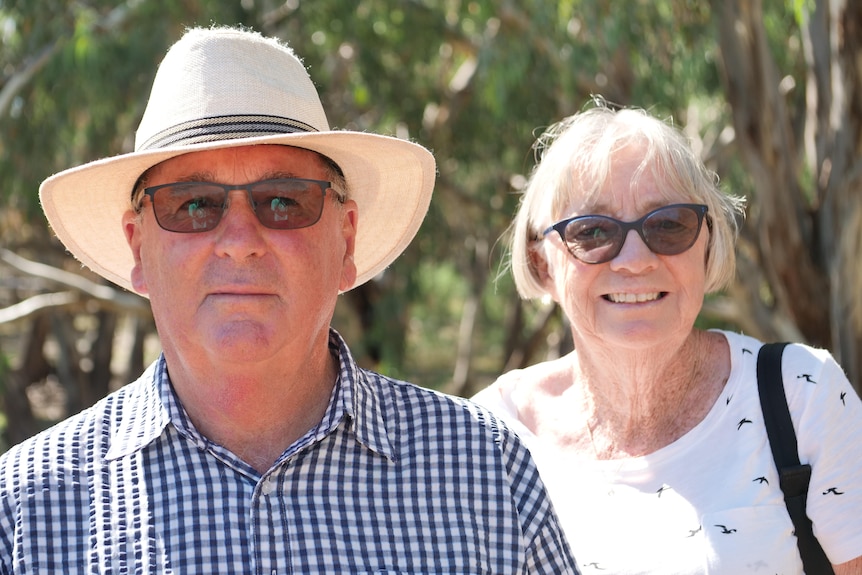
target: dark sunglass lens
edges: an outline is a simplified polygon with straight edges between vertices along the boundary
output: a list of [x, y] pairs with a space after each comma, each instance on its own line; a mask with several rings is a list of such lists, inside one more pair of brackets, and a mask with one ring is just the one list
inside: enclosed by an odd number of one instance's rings
[[169, 231], [184, 233], [200, 232], [210, 230], [217, 226], [222, 216], [225, 197], [225, 192], [223, 188], [198, 183], [180, 184], [159, 188], [155, 193], [153, 198], [154, 212], [159, 225]]
[[583, 216], [571, 220], [565, 229], [565, 240], [570, 250], [575, 257], [587, 263], [599, 263], [613, 258], [619, 250], [619, 246], [621, 238], [621, 229], [618, 223], [610, 218], [599, 216]]
[[643, 230], [648, 246], [653, 252], [663, 255], [676, 255], [685, 251], [693, 245], [699, 235], [700, 223], [701, 219], [697, 211], [689, 207], [679, 206], [670, 206], [657, 210], [648, 216], [643, 223]]
[[264, 226], [275, 229], [296, 229], [310, 226], [316, 223], [321, 215], [323, 206], [324, 192], [320, 184], [314, 181], [295, 179], [262, 181], [251, 188], [252, 197], [257, 215], [260, 221]]

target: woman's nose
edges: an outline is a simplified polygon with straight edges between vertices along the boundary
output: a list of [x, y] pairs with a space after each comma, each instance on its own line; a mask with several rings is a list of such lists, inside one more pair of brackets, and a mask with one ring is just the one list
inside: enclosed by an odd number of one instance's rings
[[627, 270], [633, 272], [641, 272], [655, 266], [657, 257], [650, 249], [636, 230], [630, 229], [626, 234], [623, 244], [617, 256], [610, 261], [611, 267], [613, 269]]

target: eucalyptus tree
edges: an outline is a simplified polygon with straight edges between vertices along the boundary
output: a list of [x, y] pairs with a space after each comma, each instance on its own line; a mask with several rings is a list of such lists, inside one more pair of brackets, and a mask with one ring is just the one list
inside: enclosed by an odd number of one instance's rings
[[[382, 275], [341, 297], [335, 322], [357, 345], [360, 362], [417, 382], [467, 396], [502, 371], [567, 351], [566, 325], [554, 306], [519, 301], [505, 270], [505, 233], [534, 160], [531, 144], [542, 128], [581, 109], [594, 94], [617, 104], [642, 107], [681, 125], [728, 191], [748, 196], [749, 208], [739, 249], [740, 272], [734, 287], [707, 300], [700, 323], [740, 329], [765, 339], [800, 339], [834, 350], [858, 386], [862, 369], [862, 310], [860, 152], [859, 38], [862, 8], [849, 1], [657, 0], [616, 3], [597, 0], [266, 0], [218, 1], [0, 0], [0, 383], [6, 383], [6, 411], [28, 414], [25, 392], [35, 383], [54, 378], [67, 395], [67, 410], [78, 408], [123, 382], [158, 350], [143, 300], [108, 287], [68, 258], [46, 229], [35, 198], [39, 182], [52, 172], [104, 156], [129, 151], [157, 63], [186, 25], [242, 24], [286, 40], [303, 58], [317, 84], [333, 127], [373, 131], [413, 139], [435, 152], [439, 180], [426, 222], [407, 251]], [[31, 418], [20, 433], [29, 433], [40, 424]]]

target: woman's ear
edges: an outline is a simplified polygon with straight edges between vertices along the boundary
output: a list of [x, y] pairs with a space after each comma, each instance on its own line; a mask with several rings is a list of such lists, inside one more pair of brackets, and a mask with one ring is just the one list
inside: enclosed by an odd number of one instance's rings
[[529, 243], [527, 253], [529, 261], [530, 271], [540, 284], [547, 288], [551, 279], [549, 267], [543, 251], [541, 247], [541, 242], [533, 242]]

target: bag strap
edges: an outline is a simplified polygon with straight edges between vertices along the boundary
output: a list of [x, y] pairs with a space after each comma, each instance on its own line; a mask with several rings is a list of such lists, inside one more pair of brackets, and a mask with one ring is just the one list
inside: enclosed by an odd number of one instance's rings
[[833, 575], [834, 571], [822, 548], [813, 533], [812, 523], [806, 513], [807, 496], [811, 473], [810, 464], [800, 464], [797, 441], [786, 398], [781, 369], [781, 358], [787, 342], [763, 344], [758, 354], [757, 365], [758, 388], [764, 421], [771, 449], [779, 475], [781, 488], [789, 515], [793, 523], [804, 570], [807, 575]]

